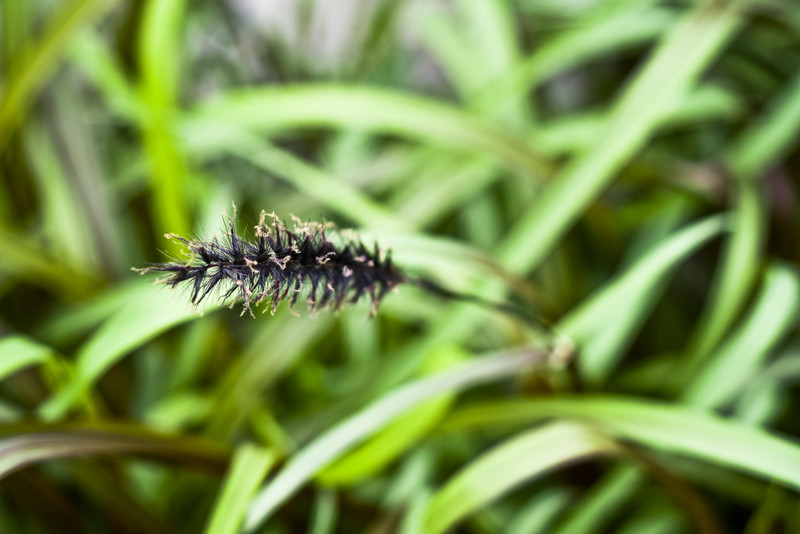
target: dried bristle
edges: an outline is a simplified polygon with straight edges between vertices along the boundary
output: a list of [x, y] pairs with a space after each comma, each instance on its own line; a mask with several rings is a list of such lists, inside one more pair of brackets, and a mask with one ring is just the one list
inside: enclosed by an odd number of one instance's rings
[[304, 223], [295, 218], [295, 226], [291, 231], [276, 215], [262, 212], [253, 240], [247, 240], [236, 233], [233, 219], [229, 219], [229, 227], [222, 237], [207, 240], [187, 239], [170, 233], [166, 236], [184, 245], [189, 255], [188, 261], [157, 264], [138, 271], [143, 273], [152, 271], [166, 273], [158, 282], [174, 287], [186, 283], [191, 289], [191, 303], [196, 306], [210, 295], [217, 296], [224, 302], [242, 300], [246, 311], [252, 312], [251, 307], [267, 299], [271, 300], [273, 313], [282, 300], [287, 299], [291, 308], [301, 292], [306, 292], [308, 305], [312, 312], [325, 308], [339, 309], [344, 303], [354, 303], [363, 295], [370, 295], [373, 313], [384, 295], [398, 284], [408, 280], [393, 264], [389, 254], [383, 257], [377, 245], [371, 252], [359, 241], [346, 241], [339, 246], [326, 237], [326, 226], [319, 223]]

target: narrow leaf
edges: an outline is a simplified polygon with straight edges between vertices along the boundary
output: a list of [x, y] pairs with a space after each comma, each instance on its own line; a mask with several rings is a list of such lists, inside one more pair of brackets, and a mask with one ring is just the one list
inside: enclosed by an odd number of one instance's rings
[[[110, 317], [81, 349], [78, 354], [75, 376], [69, 384], [46, 401], [40, 408], [40, 414], [44, 420], [53, 420], [62, 417], [101, 376], [122, 357], [161, 333], [179, 324], [199, 317], [198, 313], [191, 310], [179, 299], [175, 299], [168, 291], [155, 289], [147, 284], [142, 284], [138, 295], [133, 296], [125, 305]], [[209, 303], [203, 309], [213, 309]]]
[[0, 339], [0, 380], [1, 380], [29, 366], [43, 363], [48, 360], [53, 351], [51, 348], [21, 335], [16, 335]]
[[724, 229], [726, 218], [716, 215], [681, 230], [647, 254], [623, 274], [580, 305], [566, 316], [556, 328], [559, 332], [575, 340], [580, 348], [580, 368], [589, 382], [596, 383], [604, 379], [622, 355], [621, 350], [646, 318], [649, 310], [653, 306], [658, 287], [678, 264], [699, 247]]
[[541, 262], [567, 230], [637, 151], [641, 149], [664, 122], [669, 113], [686, 97], [702, 72], [727, 43], [739, 25], [741, 15], [734, 2], [719, 6], [702, 5], [691, 11], [674, 25], [615, 104], [601, 135], [591, 149], [566, 167], [563, 172], [545, 187], [500, 248], [500, 257], [515, 273], [529, 270]]
[[519, 435], [503, 443], [469, 464], [432, 497], [427, 514], [425, 531], [434, 534], [447, 531], [459, 520], [489, 503], [528, 480], [569, 464], [599, 455], [614, 453], [616, 447], [612, 441], [599, 435], [580, 425], [572, 423], [561, 422], [547, 425]]
[[796, 270], [776, 263], [767, 271], [761, 292], [742, 325], [718, 351], [708, 364], [692, 382], [685, 396], [688, 403], [705, 408], [718, 408], [733, 400], [758, 373], [759, 368], [774, 345], [783, 338], [796, 323], [798, 308], [800, 304], [800, 282]]
[[528, 146], [501, 130], [473, 117], [453, 106], [422, 97], [399, 92], [367, 87], [317, 84], [311, 86], [291, 85], [228, 93], [204, 105], [181, 125], [181, 132], [196, 149], [218, 149], [230, 142], [227, 138], [231, 127], [273, 134], [290, 129], [325, 126], [348, 128], [368, 129], [436, 143], [461, 150], [486, 152], [514, 165], [535, 178], [549, 172], [549, 165]]
[[247, 444], [239, 448], [236, 453], [220, 494], [215, 505], [205, 532], [209, 534], [234, 534], [238, 532], [245, 515], [247, 504], [255, 491], [277, 459], [273, 451]]
[[5, 427], [0, 430], [11, 435], [0, 438], [0, 478], [28, 465], [51, 459], [116, 454], [139, 454], [172, 462], [196, 466], [205, 469], [220, 470], [227, 460], [227, 452], [217, 444], [200, 439], [160, 434], [137, 427], [105, 424], [91, 427], [80, 427], [37, 425], [33, 431], [16, 430], [23, 427]]
[[800, 445], [764, 430], [687, 407], [673, 406], [644, 399], [596, 395], [587, 395], [570, 398], [554, 398], [486, 404], [451, 414], [446, 424], [447, 429], [517, 425], [526, 425], [548, 418], [567, 418], [590, 422], [608, 434], [653, 448], [686, 455], [712, 463], [737, 469], [760, 477], [776, 480], [800, 491]]
[[320, 436], [297, 453], [277, 476], [266, 485], [254, 500], [250, 508], [244, 530], [253, 531], [316, 473], [356, 445], [382, 428], [410, 409], [435, 396], [514, 375], [531, 366], [544, 363], [546, 358], [542, 353], [526, 351], [479, 359], [462, 365], [451, 371], [446, 372], [399, 387], [360, 412], [343, 421]]

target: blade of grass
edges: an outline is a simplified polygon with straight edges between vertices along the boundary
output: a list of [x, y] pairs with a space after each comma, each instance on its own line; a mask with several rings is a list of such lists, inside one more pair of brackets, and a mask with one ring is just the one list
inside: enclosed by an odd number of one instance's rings
[[785, 397], [783, 393], [786, 388], [800, 381], [800, 353], [791, 350], [787, 353], [777, 357], [773, 363], [757, 376], [752, 378], [746, 389], [736, 402], [736, 417], [749, 423], [765, 425], [780, 416], [786, 405]]
[[376, 475], [387, 465], [409, 449], [413, 447], [441, 421], [448, 411], [454, 400], [454, 396], [450, 395], [429, 400], [410, 410], [361, 447], [351, 452], [320, 472], [316, 478], [322, 484], [328, 486], [339, 486], [353, 484]]
[[260, 483], [277, 460], [276, 454], [272, 450], [246, 444], [237, 449], [234, 455], [230, 469], [226, 476], [222, 490], [210, 515], [210, 519], [204, 532], [208, 534], [235, 534], [239, 531], [245, 515], [248, 503]]
[[[151, 162], [154, 217], [158, 234], [171, 232], [186, 236], [190, 228], [189, 204], [187, 196], [188, 165], [172, 131], [171, 109], [177, 106], [180, 66], [180, 34], [187, 0], [150, 0], [145, 3], [139, 34], [138, 59], [141, 71], [140, 92], [142, 100], [149, 111], [148, 120], [140, 125], [146, 150]], [[164, 249], [177, 252], [178, 246], [170, 242]]]
[[552, 530], [552, 524], [558, 515], [568, 509], [575, 498], [575, 493], [564, 488], [552, 488], [538, 493], [521, 507], [519, 511], [513, 518], [507, 529], [507, 534], [528, 534], [540, 532], [548, 532]]
[[29, 51], [33, 37], [33, 21], [36, 11], [35, 6], [29, 3], [13, 2], [7, 2], [0, 5], [0, 29], [0, 50], [4, 80], [8, 80], [14, 77], [16, 71], [24, 67], [20, 64], [21, 60], [29, 55]]
[[127, 283], [116, 285], [98, 294], [95, 298], [89, 299], [84, 298], [80, 304], [73, 304], [58, 310], [51, 319], [36, 330], [36, 336], [54, 345], [67, 345], [73, 343], [90, 330], [102, 322], [124, 305], [129, 300], [142, 292], [141, 279], [132, 279]]
[[711, 463], [743, 471], [800, 490], [800, 445], [788, 439], [754, 427], [691, 408], [665, 404], [644, 399], [597, 395], [540, 399], [485, 404], [452, 413], [442, 429], [452, 431], [458, 429], [526, 425], [543, 419], [566, 418], [590, 422], [611, 435], [660, 450], [686, 455]]
[[259, 403], [263, 393], [275, 384], [288, 369], [304, 356], [312, 345], [331, 331], [333, 319], [328, 315], [318, 317], [311, 325], [302, 321], [288, 321], [286, 315], [276, 314], [267, 325], [263, 327], [248, 345], [243, 358], [234, 364], [220, 381], [213, 400], [215, 409], [209, 414], [209, 419], [206, 423], [206, 434], [216, 439], [223, 440], [231, 439], [241, 424]]
[[569, 164], [562, 173], [546, 186], [500, 247], [499, 256], [512, 271], [519, 272], [529, 270], [539, 264], [560, 238], [633, 155], [642, 148], [662, 124], [667, 115], [688, 93], [704, 70], [733, 36], [740, 22], [740, 9], [733, 3], [719, 4], [706, 1], [680, 20], [665, 37], [615, 104], [604, 130], [590, 150]]
[[21, 335], [14, 335], [0, 339], [0, 381], [15, 373], [33, 365], [38, 365], [47, 362], [53, 353], [53, 349], [45, 345]]
[[431, 227], [439, 220], [446, 217], [456, 209], [468, 203], [470, 199], [478, 197], [499, 178], [498, 166], [491, 158], [475, 157], [466, 159], [462, 156], [448, 157], [441, 155], [414, 173], [417, 178], [409, 181], [392, 196], [391, 205], [396, 214], [404, 220], [410, 220], [414, 228]]
[[[78, 354], [75, 375], [66, 386], [48, 399], [39, 407], [39, 414], [44, 420], [51, 421], [63, 417], [99, 378], [122, 357], [161, 333], [179, 324], [199, 317], [198, 312], [193, 311], [184, 303], [174, 298], [170, 292], [157, 290], [142, 282], [138, 292], [120, 309], [106, 320], [96, 333], [81, 348]], [[199, 306], [198, 311], [208, 311], [214, 309], [214, 303], [210, 303]]]
[[62, 297], [73, 298], [86, 295], [101, 287], [104, 283], [93, 276], [73, 269], [69, 266], [61, 264], [52, 257], [43, 253], [42, 247], [30, 239], [8, 229], [0, 227], [0, 248], [3, 252], [0, 256], [0, 273], [20, 278], [33, 285], [45, 288]]
[[221, 470], [227, 461], [227, 451], [215, 443], [197, 438], [159, 434], [140, 427], [117, 424], [105, 424], [88, 427], [61, 425], [55, 426], [37, 424], [34, 430], [21, 430], [31, 426], [3, 426], [0, 431], [12, 434], [0, 439], [0, 479], [28, 465], [46, 460], [92, 455], [123, 454], [141, 454], [174, 462], [214, 470]]
[[[690, 10], [664, 38], [614, 105], [603, 133], [591, 149], [566, 166], [561, 173], [547, 184], [494, 252], [498, 262], [517, 275], [527, 272], [539, 265], [566, 230], [628, 161], [658, 129], [670, 110], [679, 105], [705, 68], [723, 48], [740, 24], [740, 10], [733, 2], [720, 6], [712, 2]], [[479, 316], [466, 306], [453, 306], [423, 343], [451, 341], [473, 333]], [[486, 296], [496, 295], [499, 284], [488, 283], [476, 288], [474, 293]]]
[[[515, 40], [517, 32], [509, 6], [489, 0], [467, 0], [453, 6], [456, 13], [442, 6], [428, 5], [419, 13], [421, 38], [434, 53], [439, 64], [445, 71], [462, 97], [468, 100], [489, 82], [510, 70], [520, 60]], [[498, 101], [489, 104], [488, 108], [497, 107]]]
[[[181, 121], [180, 132], [184, 132], [184, 146], [195, 158], [211, 158], [214, 152], [225, 151], [236, 155], [288, 182], [330, 209], [360, 224], [380, 228], [395, 229], [408, 227], [408, 222], [419, 218], [413, 215], [394, 216], [369, 198], [319, 169], [285, 151], [266, 143], [259, 137], [234, 124], [201, 120], [195, 112]], [[101, 48], [95, 37], [80, 40], [74, 58], [80, 67], [104, 93], [110, 104], [124, 117], [147, 121], [147, 112], [132, 94], [119, 69]], [[470, 190], [476, 192], [484, 187], [486, 181], [494, 180], [494, 173], [485, 172], [494, 169], [495, 164], [483, 159], [479, 168], [471, 168], [464, 177], [448, 170], [437, 174], [433, 184], [441, 182], [440, 176], [447, 176], [452, 183], [435, 187], [441, 194], [421, 193], [422, 198], [409, 200], [408, 209], [420, 210], [421, 200], [430, 205], [431, 210], [445, 211], [448, 204], [457, 206], [460, 197], [453, 194], [455, 184], [460, 195], [469, 194]], [[471, 179], [475, 172], [487, 178], [479, 180]], [[423, 131], [418, 135], [428, 135]]]
[[573, 339], [580, 348], [580, 369], [589, 383], [596, 384], [604, 380], [624, 353], [623, 349], [647, 317], [657, 298], [663, 291], [666, 277], [682, 260], [725, 228], [727, 219], [723, 216], [715, 216], [693, 224], [664, 240], [620, 276], [583, 302], [560, 321], [556, 328], [559, 333]]
[[[317, 476], [317, 480], [326, 485], [348, 485], [375, 475], [388, 464], [414, 446], [442, 420], [456, 399], [456, 395], [451, 393], [432, 398], [409, 410], [384, 429], [362, 445], [324, 469]], [[467, 360], [468, 354], [457, 347], [443, 347], [431, 353], [423, 366], [423, 372], [430, 372], [442, 370], [453, 364]]]
[[407, 225], [378, 203], [343, 181], [336, 179], [325, 172], [286, 151], [264, 142], [257, 136], [242, 130], [230, 129], [229, 136], [238, 142], [229, 144], [230, 152], [260, 168], [285, 180], [306, 195], [335, 212], [359, 224], [392, 229], [405, 229]]
[[524, 369], [546, 362], [546, 355], [536, 352], [524, 351], [486, 358], [482, 358], [463, 364], [452, 370], [399, 387], [363, 410], [346, 419], [321, 435], [292, 457], [282, 471], [263, 488], [252, 502], [248, 513], [245, 530], [252, 531], [259, 527], [276, 509], [316, 473], [363, 440], [382, 428], [413, 407], [437, 395], [463, 390], [468, 387], [515, 375]]
[[39, 41], [30, 50], [28, 57], [15, 63], [21, 67], [15, 73], [14, 77], [5, 83], [0, 101], [0, 152], [4, 149], [6, 142], [23, 119], [30, 104], [45, 84], [63, 58], [69, 42], [79, 31], [101, 15], [114, 4], [109, 0], [76, 0], [64, 6], [51, 20]]
[[719, 408], [736, 398], [757, 373], [759, 368], [770, 351], [797, 323], [797, 313], [800, 308], [800, 280], [795, 269], [775, 263], [766, 273], [762, 290], [743, 323], [692, 381], [684, 396], [687, 403], [704, 408]]
[[[564, 154], [585, 153], [592, 149], [597, 139], [602, 136], [608, 120], [608, 112], [604, 110], [597, 111], [589, 110], [583, 112], [575, 113], [548, 121], [532, 131], [528, 140], [551, 158]], [[663, 124], [664, 130], [684, 128], [709, 121], [730, 121], [742, 114], [743, 107], [739, 99], [728, 90], [710, 84], [706, 84], [695, 89], [673, 108], [666, 112]]]
[[690, 349], [690, 364], [686, 375], [693, 373], [711, 351], [722, 339], [736, 318], [752, 288], [761, 254], [761, 250], [767, 223], [766, 202], [759, 184], [760, 179], [772, 163], [785, 156], [800, 133], [800, 75], [794, 78], [771, 105], [764, 120], [755, 122], [738, 138], [725, 158], [738, 190], [736, 195], [735, 230], [732, 234], [714, 282], [711, 301], [702, 315]]
[[126, 78], [122, 69], [113, 56], [111, 51], [100, 35], [94, 31], [85, 31], [78, 36], [70, 49], [70, 60], [94, 85], [100, 92], [105, 99], [107, 105], [113, 113], [131, 120], [144, 122], [147, 110], [140, 97]]
[[710, 302], [700, 318], [695, 337], [690, 343], [688, 365], [684, 371], [687, 378], [697, 371], [698, 367], [720, 341], [733, 323], [744, 304], [756, 275], [766, 222], [766, 213], [762, 194], [754, 183], [741, 181], [736, 194], [736, 208], [732, 215], [731, 236], [725, 246], [723, 258], [713, 282]]
[[434, 143], [459, 150], [477, 150], [492, 154], [514, 165], [531, 177], [537, 178], [549, 174], [549, 163], [525, 144], [499, 129], [468, 114], [456, 107], [430, 99], [397, 91], [359, 86], [315, 84], [311, 85], [289, 85], [227, 93], [203, 105], [194, 111], [181, 126], [182, 135], [194, 146], [207, 151], [218, 150], [229, 142], [225, 137], [226, 125], [272, 135], [291, 129], [327, 126], [371, 130]]
[[783, 157], [792, 149], [800, 134], [800, 75], [796, 75], [787, 85], [786, 89], [779, 94], [770, 105], [763, 120], [754, 122], [734, 145], [726, 159], [736, 175], [746, 180], [757, 179], [769, 166]]
[[308, 530], [309, 534], [327, 534], [335, 532], [337, 513], [337, 497], [335, 492], [329, 489], [322, 489], [317, 492], [310, 524]]
[[75, 184], [70, 181], [65, 168], [65, 162], [56, 153], [56, 144], [51, 136], [53, 132], [51, 126], [29, 120], [23, 139], [26, 155], [32, 166], [38, 195], [41, 203], [43, 240], [49, 244], [48, 253], [59, 258], [59, 263], [74, 270], [97, 271], [98, 259], [86, 237], [90, 232], [85, 210], [81, 208], [77, 197]]
[[513, 287], [520, 295], [532, 294], [534, 290], [523, 280], [506, 271], [491, 257], [479, 248], [448, 239], [415, 233], [363, 230], [359, 234], [362, 238], [380, 243], [392, 251], [392, 258], [411, 272], [418, 273], [429, 273], [433, 275], [447, 273], [445, 279], [448, 283], [448, 287], [458, 287], [461, 280], [473, 281], [490, 278], [504, 281], [509, 287]]
[[399, 530], [399, 534], [418, 534], [424, 532], [424, 522], [428, 504], [431, 497], [431, 492], [429, 488], [423, 487], [418, 490], [412, 497]]
[[598, 530], [611, 519], [612, 514], [624, 506], [637, 491], [641, 477], [641, 471], [632, 466], [620, 466], [609, 473], [596, 483], [588, 493], [578, 502], [574, 502], [569, 517], [558, 529], [551, 530], [556, 534], [580, 534], [594, 530]]
[[618, 449], [612, 441], [576, 423], [559, 422], [546, 425], [513, 437], [476, 459], [465, 467], [432, 496], [427, 512], [425, 523], [425, 532], [436, 534], [447, 531], [457, 522], [528, 480], [573, 463], [601, 455], [613, 454]]
[[648, 5], [655, 2], [642, 2], [636, 8], [608, 9], [582, 17], [573, 29], [560, 32], [556, 37], [537, 48], [531, 56], [519, 62], [513, 70], [509, 70], [491, 83], [473, 98], [481, 109], [488, 109], [492, 102], [496, 103], [502, 99], [514, 101], [534, 91], [543, 81], [569, 69], [603, 56], [622, 53], [625, 49], [639, 46], [653, 40], [664, 32], [675, 19], [671, 12]]
[[48, 118], [54, 144], [59, 150], [61, 163], [66, 181], [75, 204], [73, 210], [81, 213], [81, 218], [86, 229], [80, 249], [85, 258], [82, 263], [102, 273], [121, 273], [128, 269], [124, 252], [128, 249], [121, 247], [122, 238], [114, 200], [106, 183], [107, 173], [100, 141], [102, 137], [94, 131], [94, 126], [88, 118], [94, 109], [93, 97], [86, 95], [81, 85], [71, 76], [65, 76], [52, 100], [53, 105]]
[[617, 529], [617, 534], [668, 534], [678, 532], [697, 531], [690, 528], [674, 510], [668, 510], [662, 505], [655, 504], [646, 504], [639, 513], [639, 517], [635, 517], [626, 518], [621, 525], [615, 525]]

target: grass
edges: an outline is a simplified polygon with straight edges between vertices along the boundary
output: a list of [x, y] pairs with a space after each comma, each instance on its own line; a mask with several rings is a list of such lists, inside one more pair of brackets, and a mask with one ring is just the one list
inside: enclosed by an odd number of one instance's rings
[[[351, 2], [334, 14], [325, 3], [297, 0], [262, 20], [253, 3], [78, 1], [51, 8], [45, 3], [7, 2], [0, 7], [0, 501], [0, 532], [79, 532], [233, 532], [442, 532], [799, 532], [800, 444], [797, 381], [800, 376], [799, 273], [800, 7], [768, 0], [585, 2], [578, 8], [562, 2]], [[313, 317], [301, 306], [251, 318], [210, 301], [193, 311], [180, 291], [168, 292], [130, 270], [180, 252], [163, 234], [214, 236], [234, 202], [242, 227], [255, 225], [262, 209], [282, 217], [330, 221], [390, 250], [397, 265], [457, 292], [520, 307], [529, 320], [478, 304], [446, 300], [408, 285], [387, 296], [373, 319], [367, 302]]]

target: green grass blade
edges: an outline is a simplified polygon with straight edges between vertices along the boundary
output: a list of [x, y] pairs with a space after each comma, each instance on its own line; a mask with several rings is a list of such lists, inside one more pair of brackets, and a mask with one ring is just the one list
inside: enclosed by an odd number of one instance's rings
[[0, 381], [15, 373], [33, 365], [37, 365], [47, 362], [54, 351], [49, 347], [24, 336], [18, 335], [14, 335], [0, 339]]
[[95, 298], [86, 299], [79, 304], [74, 304], [63, 307], [44, 325], [36, 331], [36, 336], [55, 345], [74, 343], [90, 330], [98, 325], [124, 305], [129, 300], [142, 292], [141, 279], [130, 279], [128, 283], [122, 284], [98, 294]]
[[[447, 9], [436, 5], [430, 5], [421, 13], [420, 36], [459, 93], [468, 100], [493, 80], [511, 70], [517, 62], [519, 54], [515, 37], [516, 31], [510, 6], [488, 0], [466, 0], [455, 6], [456, 16]], [[484, 109], [490, 109], [499, 103], [508, 104], [500, 99], [487, 103]]]
[[600, 455], [615, 453], [616, 446], [612, 441], [593, 432], [581, 425], [562, 422], [547, 425], [511, 438], [469, 464], [451, 479], [444, 487], [434, 494], [430, 502], [425, 523], [425, 531], [432, 534], [444, 532], [451, 528], [455, 523], [528, 480], [564, 466]]
[[637, 490], [642, 477], [640, 471], [632, 466], [622, 466], [613, 470], [596, 483], [594, 487], [579, 501], [573, 503], [569, 517], [554, 533], [559, 534], [580, 534], [594, 530], [599, 530], [600, 526], [606, 524], [614, 513], [625, 505], [633, 496]]
[[755, 179], [765, 171], [769, 165], [786, 155], [793, 147], [800, 133], [800, 74], [788, 83], [787, 88], [774, 100], [767, 112], [764, 120], [754, 123], [735, 144], [727, 159], [734, 173], [744, 179]]
[[[213, 399], [214, 409], [209, 415], [206, 425], [206, 434], [221, 440], [230, 439], [235, 436], [235, 432], [258, 403], [263, 393], [279, 380], [288, 369], [324, 336], [331, 331], [333, 319], [329, 316], [321, 316], [311, 323], [287, 320], [287, 315], [276, 314], [258, 332], [248, 344], [242, 359], [234, 364], [220, 380]], [[269, 354], [265, 354], [265, 347], [269, 347]]]
[[575, 496], [573, 492], [563, 488], [554, 488], [539, 492], [521, 507], [508, 526], [507, 534], [529, 534], [548, 531], [552, 529], [551, 525], [561, 513], [570, 508]]
[[419, 534], [424, 532], [424, 524], [427, 507], [431, 497], [431, 493], [430, 489], [426, 487], [422, 487], [417, 491], [413, 495], [406, 511], [402, 524], [398, 530], [399, 534]]
[[689, 456], [779, 482], [800, 490], [800, 445], [794, 442], [761, 429], [690, 408], [665, 404], [643, 399], [596, 395], [588, 395], [570, 398], [551, 398], [540, 400], [527, 400], [487, 404], [452, 413], [446, 424], [447, 429], [524, 425], [548, 418], [567, 418], [590, 422], [608, 434], [656, 449]]
[[[172, 108], [177, 107], [180, 57], [180, 36], [186, 4], [186, 0], [151, 0], [145, 3], [138, 47], [138, 58], [141, 71], [140, 89], [142, 99], [149, 111], [146, 122], [140, 124], [147, 153], [151, 162], [151, 180], [153, 192], [157, 235], [169, 232], [186, 235], [190, 229], [189, 205], [187, 196], [189, 176], [188, 164], [172, 130]], [[171, 243], [166, 246], [165, 250], [178, 250], [177, 245]]]
[[[635, 153], [644, 145], [668, 116], [688, 94], [704, 69], [723, 48], [739, 26], [741, 14], [734, 4], [703, 6], [689, 11], [665, 37], [613, 108], [603, 133], [589, 151], [570, 163], [560, 174], [545, 186], [506, 237], [494, 251], [499, 263], [517, 275], [537, 267], [568, 228]], [[439, 341], [459, 339], [474, 332], [478, 316], [463, 306], [452, 310], [437, 325], [432, 337]], [[498, 285], [486, 283], [475, 291], [479, 294], [490, 295], [497, 293]]]
[[22, 67], [15, 72], [13, 78], [5, 82], [0, 100], [0, 152], [25, 115], [28, 107], [55, 70], [58, 64], [63, 58], [68, 44], [80, 30], [90, 23], [114, 4], [109, 0], [76, 0], [64, 6], [60, 12], [56, 14], [46, 28], [40, 40], [23, 60], [16, 62]]
[[[62, 417], [110, 367], [131, 351], [152, 339], [159, 334], [179, 324], [199, 317], [198, 313], [191, 310], [188, 304], [184, 302], [173, 293], [155, 288], [143, 283], [139, 292], [128, 301], [125, 306], [109, 317], [78, 353], [75, 376], [68, 384], [40, 406], [39, 413], [44, 420], [51, 421]], [[199, 307], [199, 311], [214, 309], [210, 302]]]
[[758, 372], [770, 350], [795, 326], [800, 305], [800, 281], [796, 270], [785, 265], [775, 264], [766, 273], [762, 290], [743, 323], [693, 380], [685, 396], [686, 402], [704, 408], [720, 408], [735, 398]]
[[429, 400], [410, 410], [364, 445], [322, 471], [317, 477], [320, 483], [331, 486], [351, 484], [375, 475], [383, 468], [401, 454], [414, 446], [441, 421], [454, 401], [454, 395], [447, 395]]
[[311, 522], [308, 529], [308, 534], [329, 534], [335, 532], [336, 521], [337, 517], [337, 496], [335, 492], [329, 489], [323, 489], [318, 491], [316, 497], [312, 514]]
[[462, 151], [479, 151], [494, 155], [503, 161], [509, 162], [535, 179], [549, 173], [549, 164], [524, 143], [499, 129], [448, 104], [398, 91], [358, 86], [316, 84], [312, 85], [290, 85], [227, 93], [197, 109], [181, 126], [182, 135], [193, 145], [216, 151], [230, 141], [225, 139], [227, 127], [243, 128], [254, 132], [276, 134], [286, 130], [313, 127], [331, 127], [361, 129], [404, 136], [414, 140], [429, 142]]
[[742, 395], [737, 398], [735, 412], [736, 418], [749, 423], [765, 426], [772, 423], [784, 413], [788, 401], [785, 391], [793, 384], [800, 382], [800, 355], [796, 352], [791, 352], [780, 356], [762, 372], [757, 377], [752, 377]]
[[83, 271], [97, 270], [98, 260], [96, 253], [84, 237], [90, 233], [89, 222], [86, 217], [86, 211], [75, 193], [76, 185], [66, 173], [63, 162], [57, 153], [58, 140], [53, 138], [51, 130], [33, 121], [24, 132], [23, 140], [27, 157], [34, 171], [34, 177], [42, 207], [42, 242], [51, 243], [48, 253], [59, 258], [59, 263], [65, 267]]
[[[671, 271], [685, 258], [724, 229], [726, 220], [723, 216], [715, 216], [694, 224], [677, 232], [669, 238], [664, 240], [624, 273], [593, 296], [586, 299], [557, 325], [556, 331], [575, 340], [580, 349], [580, 367], [588, 382], [597, 383], [606, 378], [622, 355], [622, 350], [645, 320], [657, 297], [661, 292], [659, 288]], [[614, 321], [609, 321], [609, 317], [614, 317]]]
[[0, 248], [3, 252], [0, 256], [0, 274], [8, 275], [20, 278], [31, 284], [49, 289], [54, 293], [69, 298], [90, 293], [103, 286], [103, 282], [93, 276], [74, 269], [67, 265], [60, 264], [51, 256], [43, 252], [40, 245], [26, 236], [14, 232], [0, 226]]
[[511, 376], [530, 366], [544, 363], [540, 353], [528, 351], [478, 359], [464, 364], [452, 370], [399, 387], [363, 410], [346, 419], [320, 436], [297, 453], [287, 464], [282, 471], [261, 490], [252, 503], [246, 521], [245, 530], [252, 531], [260, 525], [286, 500], [316, 473], [366, 438], [383, 428], [402, 414], [430, 398], [476, 385]]
[[142, 16], [141, 40], [137, 43], [142, 72], [143, 92], [150, 104], [168, 105], [176, 99], [178, 91], [181, 60], [180, 49], [180, 39], [187, 0], [168, 0], [152, 1], [145, 1], [145, 7]]
[[[440, 423], [456, 399], [456, 395], [452, 393], [440, 395], [424, 402], [402, 415], [387, 427], [361, 446], [341, 458], [318, 474], [317, 480], [326, 485], [343, 485], [350, 484], [377, 474], [384, 467], [416, 444], [436, 426]], [[443, 347], [432, 352], [426, 361], [429, 372], [446, 369], [450, 365], [467, 360], [470, 355], [457, 347]]]
[[627, 48], [638, 46], [651, 41], [664, 32], [675, 19], [670, 12], [647, 5], [653, 2], [643, 2], [641, 8], [600, 10], [600, 15], [584, 17], [574, 29], [562, 32], [552, 40], [544, 43], [529, 57], [519, 62], [514, 68], [492, 82], [474, 98], [482, 109], [501, 99], [519, 100], [534, 90], [544, 81], [560, 73], [602, 56], [621, 52]]
[[[575, 113], [543, 123], [540, 127], [534, 130], [529, 137], [530, 142], [541, 151], [551, 157], [587, 152], [591, 150], [607, 125], [608, 114], [606, 110], [595, 111], [588, 110], [584, 112]], [[663, 126], [664, 131], [680, 129], [710, 121], [730, 121], [742, 115], [742, 105], [739, 99], [726, 89], [709, 84], [698, 87], [665, 114]]]
[[0, 478], [31, 464], [52, 459], [115, 454], [140, 454], [173, 462], [207, 469], [220, 470], [227, 460], [227, 450], [212, 442], [195, 438], [167, 435], [149, 431], [140, 427], [117, 424], [102, 424], [89, 427], [80, 427], [37, 425], [36, 430], [20, 430], [26, 427], [0, 427], [1, 432], [11, 434], [0, 439]]
[[758, 183], [771, 164], [785, 156], [800, 133], [800, 76], [796, 76], [781, 95], [775, 99], [763, 120], [753, 123], [740, 137], [727, 154], [726, 160], [738, 188], [736, 200], [735, 230], [727, 247], [715, 284], [711, 302], [702, 317], [690, 351], [692, 363], [688, 372], [693, 372], [715, 346], [719, 343], [734, 321], [750, 291], [754, 282], [767, 223], [766, 201]]
[[665, 118], [687, 95], [702, 72], [723, 48], [734, 34], [740, 22], [740, 13], [732, 2], [722, 6], [708, 5], [694, 9], [673, 27], [614, 106], [603, 132], [589, 151], [568, 165], [561, 174], [545, 187], [499, 249], [500, 259], [514, 272], [527, 271], [539, 264], [567, 230], [637, 151], [641, 149], [662, 124]]
[[264, 142], [257, 136], [242, 130], [232, 129], [229, 133], [230, 138], [239, 141], [229, 146], [230, 152], [266, 171], [285, 180], [304, 194], [337, 213], [362, 225], [373, 226], [377, 228], [402, 229], [408, 227], [405, 223], [379, 204], [343, 181], [335, 179], [324, 171], [304, 161], [291, 153]]
[[247, 504], [260, 483], [277, 459], [274, 451], [247, 444], [239, 448], [234, 455], [231, 467], [226, 477], [222, 490], [212, 511], [209, 522], [205, 530], [205, 534], [235, 534], [239, 531], [245, 515]]
[[687, 377], [697, 370], [698, 366], [722, 339], [737, 316], [750, 290], [757, 273], [759, 256], [766, 224], [766, 213], [762, 195], [755, 184], [742, 182], [737, 193], [736, 200], [737, 206], [732, 215], [731, 228], [731, 235], [725, 249], [722, 263], [719, 267], [708, 306], [701, 317], [695, 338], [691, 343], [689, 362], [686, 372]]
[[127, 79], [121, 67], [98, 33], [87, 31], [77, 37], [70, 50], [70, 60], [94, 85], [103, 96], [112, 113], [131, 120], [144, 122], [147, 111], [139, 95]]

